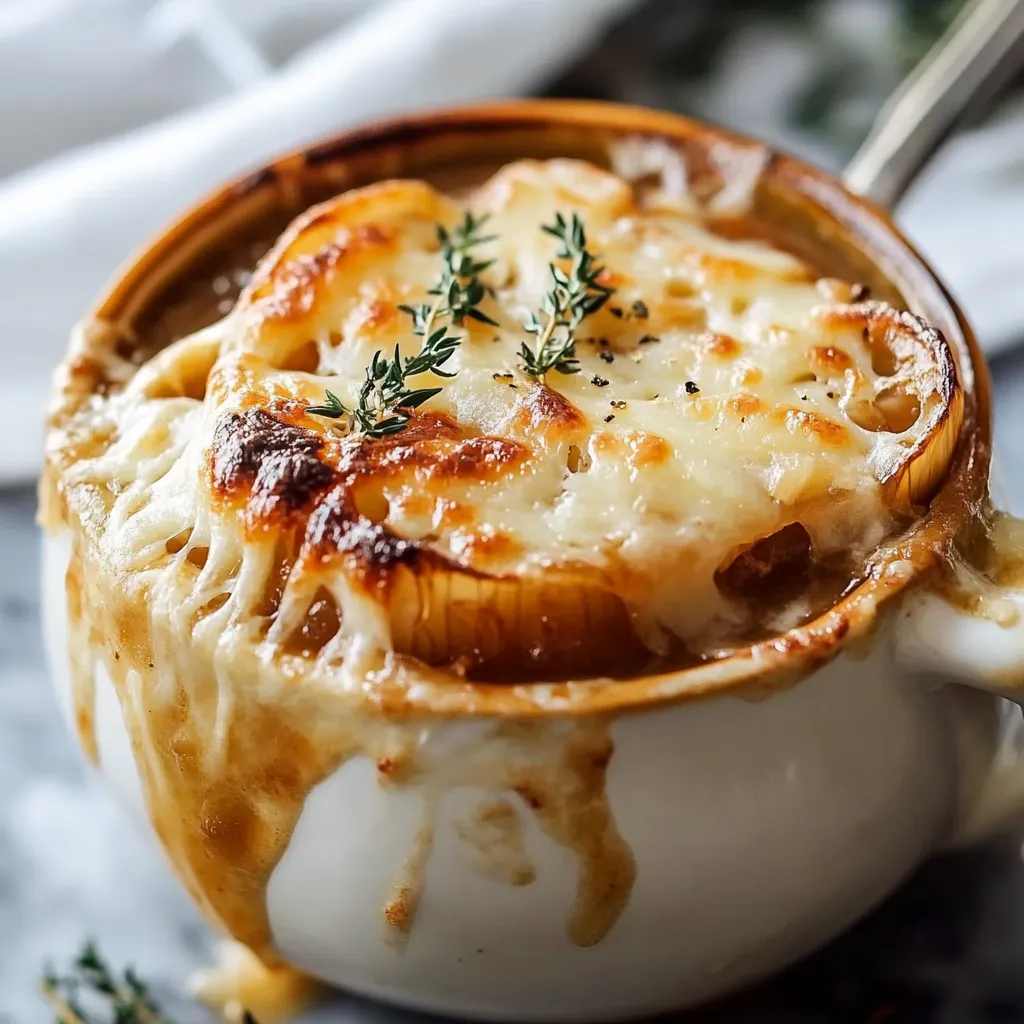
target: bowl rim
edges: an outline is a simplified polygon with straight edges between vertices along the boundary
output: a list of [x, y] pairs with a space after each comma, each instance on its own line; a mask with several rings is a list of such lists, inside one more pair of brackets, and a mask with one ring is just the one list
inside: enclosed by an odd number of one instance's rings
[[748, 136], [673, 113], [601, 101], [529, 99], [483, 103], [382, 120], [296, 149], [213, 191], [186, 210], [120, 266], [76, 332], [55, 384], [55, 408], [83, 383], [76, 363], [88, 348], [89, 325], [130, 321], [160, 287], [151, 283], [190, 261], [179, 253], [201, 253], [204, 235], [225, 237], [229, 220], [246, 223], [243, 213], [266, 190], [285, 192], [310, 170], [447, 133], [498, 132], [516, 129], [580, 129], [656, 139], [680, 147], [699, 139], [702, 146], [758, 147], [766, 155], [761, 170], [846, 229], [888, 278], [898, 282], [913, 308], [941, 329], [955, 355], [966, 400], [964, 421], [949, 469], [927, 512], [907, 535], [887, 549], [869, 575], [828, 610], [806, 624], [705, 663], [667, 672], [624, 679], [599, 677], [570, 682], [484, 683], [456, 680], [446, 673], [423, 672], [415, 686], [374, 700], [391, 712], [466, 715], [602, 714], [645, 710], [657, 705], [724, 695], [762, 697], [796, 684], [857, 639], [872, 635], [882, 606], [913, 585], [920, 584], [941, 561], [956, 537], [976, 518], [986, 497], [991, 448], [990, 384], [983, 357], [965, 317], [938, 276], [880, 206], [847, 190], [838, 178]]

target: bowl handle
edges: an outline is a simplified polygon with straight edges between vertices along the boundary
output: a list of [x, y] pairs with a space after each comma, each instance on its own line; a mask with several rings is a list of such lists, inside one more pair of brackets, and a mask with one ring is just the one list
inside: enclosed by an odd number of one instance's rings
[[999, 588], [992, 586], [993, 607], [998, 611], [989, 618], [970, 613], [925, 587], [908, 595], [901, 606], [895, 632], [895, 658], [900, 670], [933, 686], [952, 681], [988, 691], [1000, 697], [998, 741], [993, 758], [990, 741], [971, 744], [961, 755], [973, 763], [963, 765], [965, 770], [981, 765], [982, 780], [977, 796], [956, 830], [952, 845], [960, 845], [1005, 832], [1024, 831], [1024, 605], [1024, 588]]
[[1020, 44], [1024, 36], [1024, 0], [971, 0], [945, 34], [903, 82], [882, 109], [871, 131], [843, 174], [849, 190], [868, 197], [888, 209], [894, 207], [947, 136], [973, 111], [987, 111], [992, 98], [1020, 67]]

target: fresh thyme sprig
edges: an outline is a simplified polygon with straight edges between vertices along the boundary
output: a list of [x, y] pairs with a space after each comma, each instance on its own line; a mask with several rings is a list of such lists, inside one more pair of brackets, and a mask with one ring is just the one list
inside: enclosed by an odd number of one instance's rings
[[462, 339], [447, 334], [443, 327], [433, 332], [417, 355], [403, 359], [397, 344], [392, 358], [383, 357], [381, 350], [376, 352], [365, 372], [365, 378], [359, 394], [358, 405], [354, 408], [346, 407], [332, 391], [326, 391], [326, 404], [307, 408], [308, 413], [329, 418], [348, 417], [350, 432], [362, 433], [369, 437], [380, 438], [399, 432], [407, 425], [411, 412], [443, 390], [439, 387], [410, 390], [406, 386], [406, 377], [429, 371], [438, 376], [449, 378], [456, 375], [438, 369], [451, 355]]
[[[496, 327], [496, 322], [477, 308], [488, 293], [488, 289], [479, 279], [480, 275], [493, 264], [494, 260], [476, 261], [470, 252], [473, 248], [493, 240], [496, 236], [482, 236], [479, 232], [488, 219], [487, 215], [478, 219], [466, 211], [463, 222], [449, 233], [441, 224], [436, 229], [442, 257], [442, 270], [438, 283], [427, 293], [438, 297], [446, 305], [437, 312], [447, 314], [454, 325], [461, 326], [466, 317]], [[402, 306], [401, 308], [415, 316], [414, 307]]]
[[531, 376], [541, 380], [551, 369], [567, 375], [579, 372], [581, 366], [575, 355], [575, 332], [586, 317], [600, 309], [614, 292], [614, 288], [601, 284], [598, 279], [605, 269], [597, 264], [597, 257], [587, 249], [586, 235], [582, 220], [574, 213], [569, 223], [561, 213], [556, 213], [554, 225], [542, 225], [541, 230], [561, 241], [556, 258], [572, 260], [568, 274], [554, 263], [549, 264], [553, 285], [542, 301], [542, 313], [546, 315], [546, 322], [532, 312], [523, 327], [538, 338], [535, 349], [523, 341], [520, 351], [522, 370]]
[[367, 369], [356, 408], [349, 408], [329, 389], [324, 404], [306, 408], [308, 413], [334, 419], [347, 418], [350, 433], [361, 433], [374, 438], [382, 438], [401, 431], [409, 421], [411, 412], [441, 391], [440, 387], [409, 390], [405, 378], [428, 372], [447, 379], [456, 375], [440, 369], [461, 343], [462, 337], [448, 333], [448, 326], [434, 326], [444, 316], [452, 325], [461, 326], [467, 318], [496, 327], [496, 322], [477, 308], [489, 291], [479, 277], [494, 261], [474, 260], [471, 249], [492, 240], [493, 236], [481, 236], [480, 231], [487, 218], [475, 218], [467, 212], [462, 223], [451, 231], [438, 224], [436, 231], [442, 258], [442, 269], [437, 282], [427, 293], [435, 297], [432, 303], [398, 306], [412, 317], [414, 334], [425, 339], [419, 352], [411, 357], [402, 357], [396, 344], [393, 358], [384, 357], [380, 350], [375, 353]]
[[[119, 975], [109, 967], [95, 944], [90, 941], [85, 943], [66, 974], [59, 974], [51, 969], [46, 970], [40, 987], [43, 997], [55, 1012], [57, 1024], [172, 1024], [169, 1018], [165, 1017], [149, 993], [148, 986], [142, 982], [132, 968], [128, 967]], [[258, 1024], [250, 1013], [244, 1012], [242, 1024]]]

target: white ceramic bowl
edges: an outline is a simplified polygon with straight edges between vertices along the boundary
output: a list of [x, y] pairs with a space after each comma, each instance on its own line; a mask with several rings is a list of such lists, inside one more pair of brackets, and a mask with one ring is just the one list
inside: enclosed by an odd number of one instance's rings
[[[881, 213], [845, 193], [835, 181], [780, 157], [766, 169], [766, 210], [811, 230], [827, 226], [836, 254], [901, 291], [910, 305], [943, 329], [959, 360], [969, 409], [958, 454], [917, 538], [833, 609], [812, 624], [722, 661], [662, 677], [559, 689], [472, 687], [455, 698], [427, 687], [414, 698], [422, 779], [414, 786], [390, 787], [372, 758], [353, 758], [312, 790], [266, 892], [273, 945], [286, 961], [311, 974], [359, 992], [421, 1009], [496, 1020], [604, 1020], [651, 1014], [703, 1002], [764, 976], [816, 947], [865, 913], [935, 850], [1008, 824], [1024, 811], [1024, 769], [1018, 764], [1020, 709], [1006, 699], [1023, 673], [1022, 629], [968, 616], [944, 601], [929, 580], [952, 539], [970, 530], [987, 487], [989, 430], [985, 369], [961, 317], [931, 273]], [[586, 155], [625, 133], [655, 134], [694, 160], [751, 144], [666, 115], [585, 104], [524, 103], [445, 115], [356, 134], [285, 162], [215, 196], [181, 220], [127, 269], [93, 314], [103, 320], [137, 321], [167, 281], [221, 239], [281, 201], [283, 180], [341, 187], [374, 177], [544, 150]], [[509, 720], [546, 723], [537, 742], [571, 745], [589, 728], [606, 730], [615, 748], [607, 772], [607, 797], [622, 848], [575, 851], [543, 829], [523, 794], [474, 783], [479, 758], [530, 761], [530, 742], [501, 744], [486, 739]], [[140, 822], [148, 816], [115, 689], [101, 659], [96, 671], [95, 721], [99, 770]], [[70, 679], [65, 578], [74, 524], [46, 518], [45, 616], [55, 678], [70, 722], [77, 720]], [[411, 871], [423, 890], [414, 926], [403, 943], [382, 925], [382, 907]], [[636, 878], [620, 916], [594, 945], [595, 885], [620, 886], [633, 866]], [[423, 805], [427, 793], [436, 799], [432, 845], [424, 842]]]

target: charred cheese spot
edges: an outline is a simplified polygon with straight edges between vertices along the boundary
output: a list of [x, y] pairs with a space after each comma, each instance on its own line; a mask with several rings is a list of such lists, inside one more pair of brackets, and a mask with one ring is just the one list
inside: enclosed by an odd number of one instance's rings
[[373, 522], [360, 515], [355, 507], [350, 504], [346, 490], [338, 488], [324, 496], [310, 517], [306, 528], [301, 557], [304, 563], [324, 565], [340, 557], [348, 560], [362, 576], [384, 574], [396, 564], [414, 564], [422, 552], [419, 545], [397, 537], [382, 524]]
[[706, 422], [712, 421], [718, 412], [719, 400], [697, 396], [693, 398], [688, 397], [693, 393], [684, 384], [676, 390], [685, 403], [682, 408], [683, 413], [688, 419]]
[[537, 433], [552, 442], [569, 439], [586, 426], [586, 417], [566, 396], [545, 384], [529, 384], [513, 410], [512, 427], [522, 434]]
[[633, 432], [626, 437], [632, 451], [630, 463], [633, 467], [640, 469], [664, 465], [670, 460], [673, 454], [673, 449], [666, 439], [654, 434], [643, 432]]
[[819, 413], [793, 408], [779, 410], [777, 416], [784, 421], [787, 428], [791, 433], [805, 435], [827, 448], [841, 448], [848, 444], [850, 437], [848, 430], [840, 424]]
[[610, 456], [614, 457], [625, 450], [624, 439], [617, 435], [606, 431], [600, 431], [593, 436], [591, 443], [591, 449], [598, 455]]
[[297, 319], [310, 311], [314, 306], [319, 288], [329, 285], [335, 267], [348, 250], [347, 245], [331, 243], [314, 254], [297, 256], [275, 272], [272, 278], [273, 290], [263, 302], [261, 313], [269, 320], [280, 320]]
[[468, 558], [473, 564], [484, 566], [491, 564], [506, 564], [521, 553], [522, 547], [518, 540], [506, 533], [497, 531], [493, 527], [485, 526], [479, 530], [462, 532], [457, 535], [458, 539], [453, 548], [455, 556], [461, 561]]
[[529, 449], [518, 441], [497, 437], [478, 437], [459, 441], [423, 441], [412, 444], [398, 442], [379, 449], [380, 454], [366, 460], [356, 473], [395, 477], [409, 473], [415, 475], [418, 480], [443, 482], [469, 479], [479, 481], [494, 480], [521, 465], [529, 458]]
[[682, 330], [698, 330], [706, 327], [707, 311], [703, 304], [695, 299], [679, 301], [665, 301], [652, 304], [656, 321], [669, 327]]
[[359, 324], [359, 328], [373, 330], [393, 325], [399, 311], [395, 304], [386, 302], [380, 299], [374, 299], [364, 307], [363, 316]]
[[471, 524], [476, 520], [476, 511], [468, 504], [447, 498], [439, 498], [433, 506], [437, 513], [437, 522], [443, 527], [454, 531]]
[[843, 350], [832, 345], [823, 347], [814, 347], [811, 351], [811, 366], [816, 373], [824, 377], [837, 376], [842, 376], [846, 370], [853, 368], [854, 364], [853, 359]]
[[210, 463], [213, 493], [223, 501], [233, 503], [242, 499], [250, 527], [269, 526], [283, 521], [305, 508], [335, 480], [335, 471], [320, 458], [325, 443], [322, 437], [304, 428], [285, 423], [261, 409], [256, 408], [222, 414], [214, 431], [210, 455]]
[[743, 393], [730, 397], [726, 403], [726, 413], [733, 418], [742, 418], [759, 414], [767, 411], [769, 407], [763, 400], [754, 395], [747, 393]]
[[[597, 282], [603, 287], [615, 289], [622, 289], [630, 283], [631, 279], [626, 275], [606, 268], [597, 278]], [[568, 263], [562, 269], [568, 270]]]
[[740, 343], [734, 338], [728, 335], [709, 332], [701, 337], [701, 348], [704, 354], [711, 357], [724, 360], [733, 359], [739, 355], [742, 349]]
[[[373, 250], [388, 247], [389, 235], [377, 225], [365, 224], [349, 230], [339, 225], [335, 238], [312, 253], [299, 253], [276, 266], [270, 275], [269, 286], [260, 302], [260, 313], [269, 322], [298, 320], [309, 314], [315, 308], [319, 295], [330, 287], [341, 266], [353, 262]], [[324, 214], [323, 221], [330, 221], [330, 217]]]

